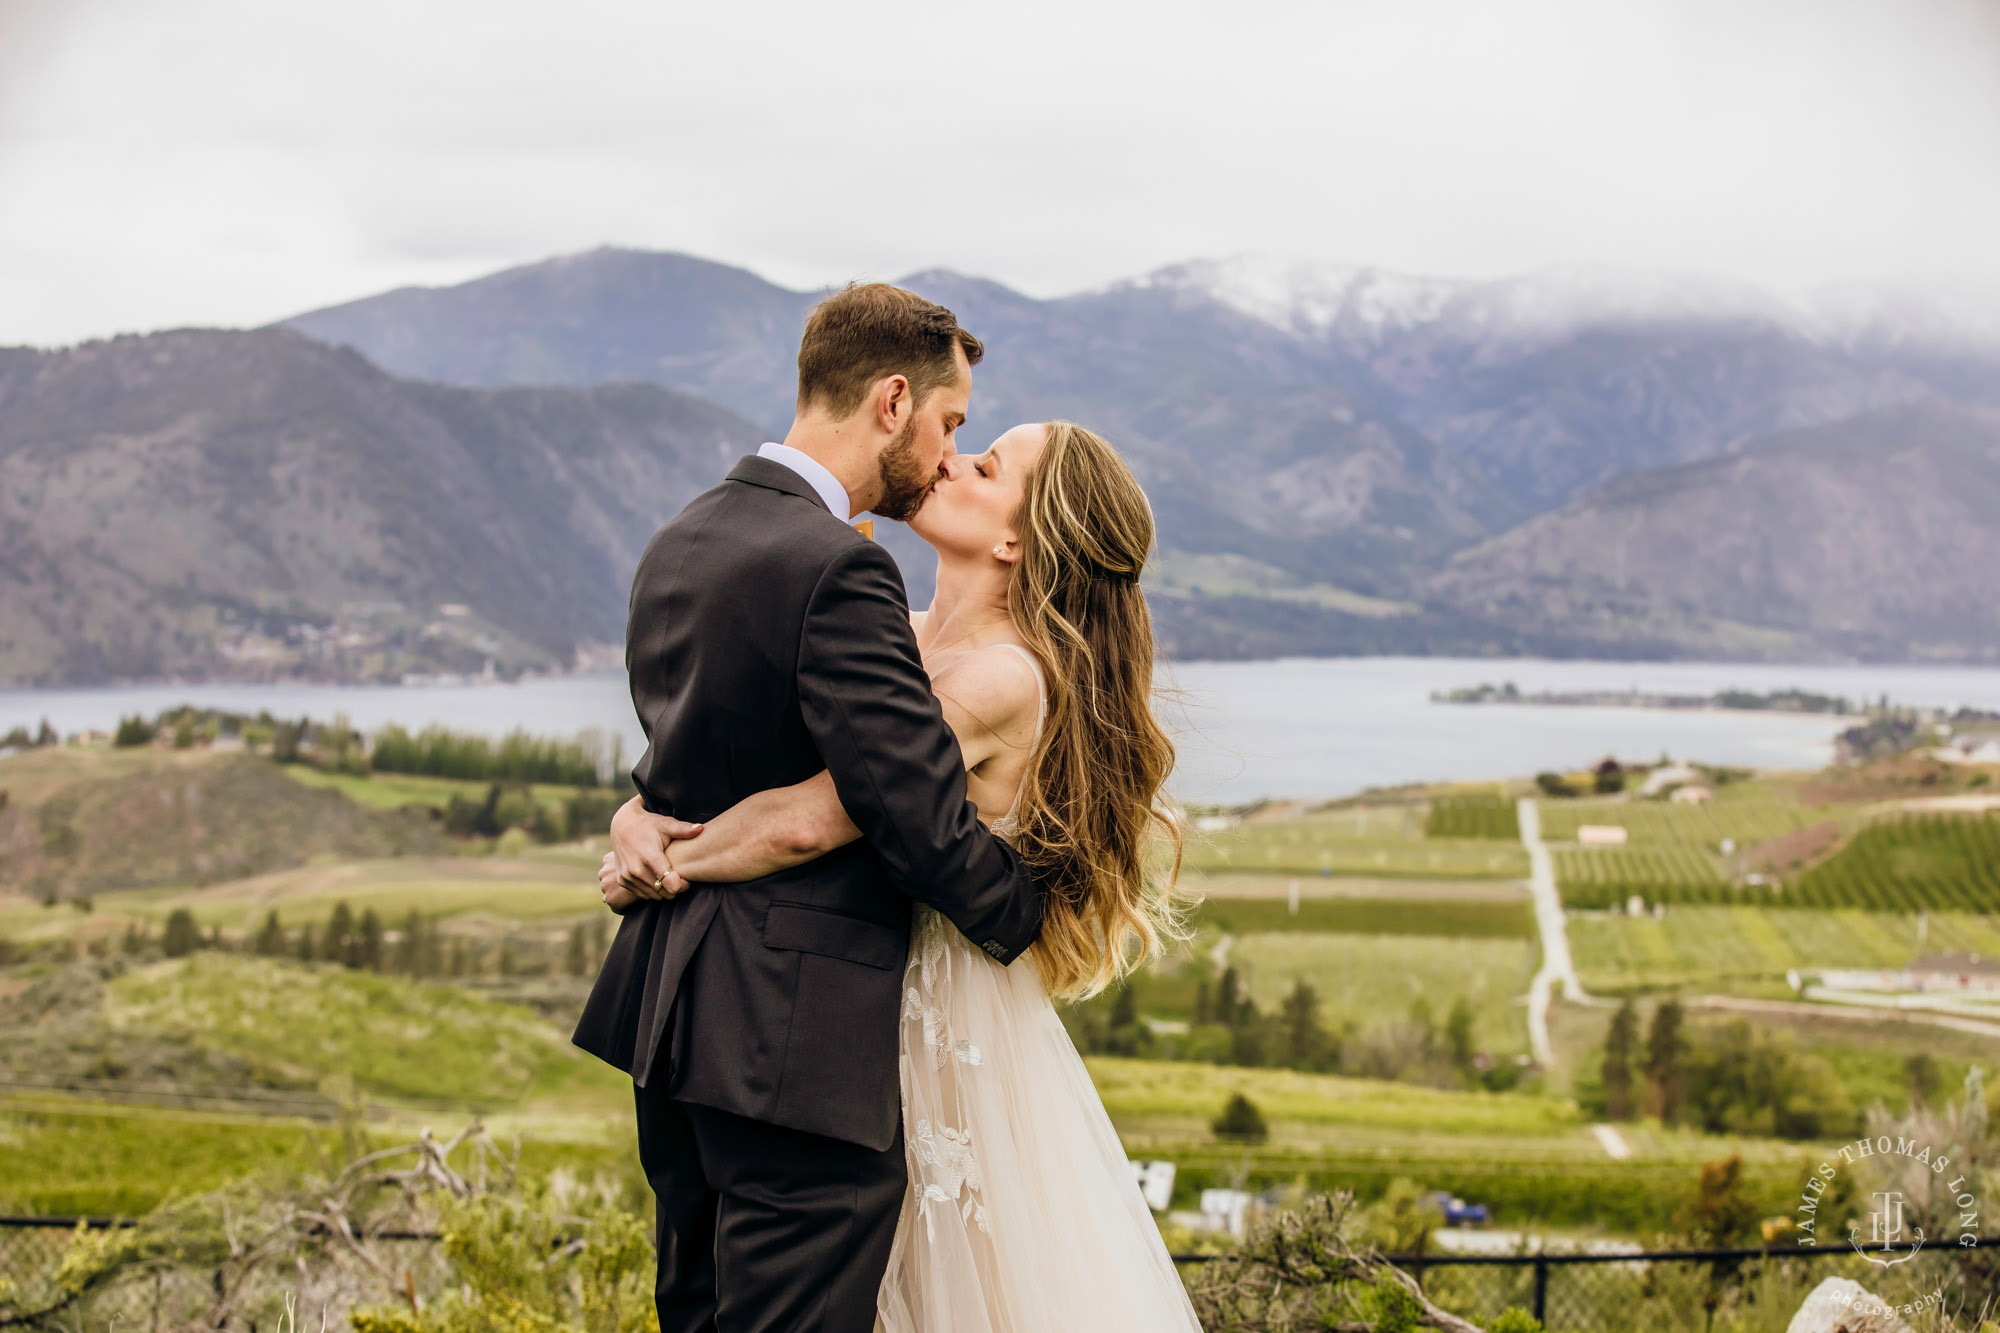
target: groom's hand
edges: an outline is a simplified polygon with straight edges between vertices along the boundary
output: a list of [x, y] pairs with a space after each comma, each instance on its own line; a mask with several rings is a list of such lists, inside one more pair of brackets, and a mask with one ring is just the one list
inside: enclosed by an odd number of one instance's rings
[[686, 889], [686, 882], [674, 872], [665, 850], [671, 842], [697, 836], [704, 826], [650, 814], [636, 796], [614, 814], [610, 830], [618, 884], [637, 897], [657, 900], [672, 898]]

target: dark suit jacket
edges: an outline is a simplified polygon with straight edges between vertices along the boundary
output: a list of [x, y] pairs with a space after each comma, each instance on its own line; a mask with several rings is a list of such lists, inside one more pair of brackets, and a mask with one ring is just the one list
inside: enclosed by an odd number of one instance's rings
[[888, 553], [833, 516], [806, 481], [781, 464], [752, 455], [664, 527], [645, 551], [631, 593], [627, 658], [633, 701], [650, 743], [632, 775], [649, 810], [693, 821], [708, 820], [755, 792], [798, 783], [826, 769], [864, 839], [807, 864], [747, 884], [698, 886], [669, 903], [642, 903], [626, 912], [573, 1040], [649, 1087], [664, 1076], [670, 1097], [883, 1150], [893, 1142], [899, 1116], [897, 1032], [913, 899], [937, 908], [986, 953], [1007, 964], [1035, 940], [1041, 920], [1041, 891], [1010, 848], [980, 825], [966, 796], [963, 760], [920, 662], [900, 576]]

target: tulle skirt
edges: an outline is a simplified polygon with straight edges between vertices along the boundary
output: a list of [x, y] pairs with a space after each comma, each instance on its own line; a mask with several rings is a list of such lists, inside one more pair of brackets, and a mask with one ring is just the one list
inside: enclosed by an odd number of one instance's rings
[[877, 1309], [883, 1333], [1094, 1333], [1199, 1331], [1199, 1325], [1089, 1074], [1028, 960], [1004, 968], [970, 946], [944, 918], [919, 906], [906, 981], [900, 1044], [904, 1125], [910, 1182]]

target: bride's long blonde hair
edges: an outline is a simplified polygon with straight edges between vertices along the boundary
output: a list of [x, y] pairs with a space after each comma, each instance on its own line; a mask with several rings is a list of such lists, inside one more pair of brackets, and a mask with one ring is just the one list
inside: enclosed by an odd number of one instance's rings
[[1050, 995], [1084, 999], [1115, 983], [1185, 932], [1172, 900], [1182, 856], [1182, 821], [1162, 793], [1176, 753], [1153, 710], [1155, 644], [1150, 613], [1138, 581], [1156, 533], [1150, 504], [1124, 461], [1101, 436], [1067, 421], [1051, 421], [1013, 524], [1020, 537], [1020, 555], [1008, 592], [1011, 617], [1045, 670], [1047, 717], [1016, 800], [1014, 843], [1048, 889], [1043, 926], [1031, 954]]

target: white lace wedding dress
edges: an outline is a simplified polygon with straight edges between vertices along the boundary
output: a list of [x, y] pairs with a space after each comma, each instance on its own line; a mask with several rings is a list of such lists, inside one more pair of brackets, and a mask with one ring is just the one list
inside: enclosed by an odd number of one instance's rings
[[1030, 960], [1003, 967], [969, 944], [945, 917], [918, 906], [906, 979], [899, 1049], [909, 1186], [877, 1308], [882, 1333], [1201, 1333], [1198, 1323], [1104, 1107]]

